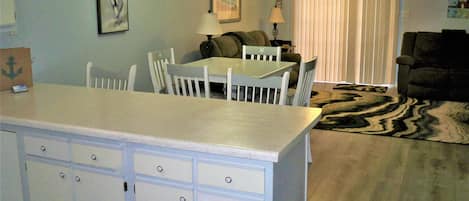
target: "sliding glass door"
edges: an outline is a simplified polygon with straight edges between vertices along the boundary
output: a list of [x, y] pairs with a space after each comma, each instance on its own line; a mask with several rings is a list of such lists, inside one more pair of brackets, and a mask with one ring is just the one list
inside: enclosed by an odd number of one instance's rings
[[298, 51], [305, 59], [314, 56], [319, 56], [316, 81], [340, 82], [344, 81], [349, 82], [369, 84], [394, 84], [396, 67], [394, 60], [396, 55], [399, 5], [399, 0], [302, 0], [293, 0], [293, 39]]

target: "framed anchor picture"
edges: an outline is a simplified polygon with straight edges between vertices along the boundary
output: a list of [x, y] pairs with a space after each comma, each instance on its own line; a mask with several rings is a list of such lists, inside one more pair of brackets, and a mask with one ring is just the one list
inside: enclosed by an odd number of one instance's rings
[[32, 77], [32, 63], [30, 49], [28, 48], [10, 48], [8, 49], [0, 49], [0, 91], [10, 90], [12, 86], [17, 85], [25, 85], [31, 88], [33, 84]]
[[128, 9], [128, 0], [97, 0], [98, 32], [100, 34], [105, 34], [110, 33], [127, 31], [129, 30]]

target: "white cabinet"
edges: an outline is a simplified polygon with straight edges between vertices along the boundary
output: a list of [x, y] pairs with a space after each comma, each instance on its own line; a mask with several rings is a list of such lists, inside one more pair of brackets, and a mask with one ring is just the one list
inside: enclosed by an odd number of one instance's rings
[[[73, 170], [67, 167], [59, 165], [53, 165], [48, 163], [28, 160], [27, 163], [27, 172], [29, 183], [29, 189], [30, 201], [66, 201], [70, 200], [79, 201], [125, 201], [124, 180], [117, 177], [94, 173], [75, 169]], [[73, 199], [73, 194], [75, 194], [75, 199]]]
[[12, 25], [16, 23], [15, 10], [15, 0], [0, 0], [0, 27], [3, 26]]
[[[244, 198], [231, 198], [226, 196], [212, 195], [214, 194], [204, 193], [199, 193], [198, 196], [198, 201], [255, 201], [250, 199], [249, 200]], [[257, 201], [261, 201], [259, 200], [254, 200]]]
[[76, 198], [75, 201], [125, 201], [125, 194], [124, 183], [123, 179], [117, 177], [100, 174], [84, 171], [78, 170], [74, 170], [74, 179], [73, 179], [75, 183], [74, 188]]
[[16, 133], [8, 132], [4, 131], [0, 131], [0, 201], [22, 201], [23, 199], [21, 179], [20, 172], [19, 160], [18, 155], [17, 138]]
[[193, 201], [193, 194], [192, 190], [185, 189], [166, 186], [162, 185], [152, 184], [144, 182], [136, 182], [136, 201], [155, 201], [159, 200], [164, 201]]
[[68, 138], [63, 138], [44, 135], [36, 135], [32, 136], [24, 136], [24, 148], [27, 159], [27, 168], [26, 170], [29, 188], [30, 201], [126, 201], [127, 184], [120, 173], [122, 168], [122, 159], [123, 153], [121, 149], [117, 148], [107, 148], [108, 144], [102, 144], [104, 147], [86, 144], [76, 143]]
[[29, 185], [29, 189], [30, 201], [67, 201], [71, 200], [73, 196], [72, 191], [72, 176], [69, 168], [61, 166], [48, 164], [41, 162], [31, 161], [27, 161], [27, 172]]

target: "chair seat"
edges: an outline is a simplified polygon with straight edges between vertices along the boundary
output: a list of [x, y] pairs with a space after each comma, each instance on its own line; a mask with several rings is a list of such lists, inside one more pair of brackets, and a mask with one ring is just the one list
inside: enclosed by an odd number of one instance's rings
[[449, 71], [446, 69], [428, 67], [424, 67], [422, 68], [414, 69], [410, 71], [409, 79], [409, 83], [415, 85], [420, 85], [428, 87], [437, 88], [444, 88], [448, 85], [449, 77]]

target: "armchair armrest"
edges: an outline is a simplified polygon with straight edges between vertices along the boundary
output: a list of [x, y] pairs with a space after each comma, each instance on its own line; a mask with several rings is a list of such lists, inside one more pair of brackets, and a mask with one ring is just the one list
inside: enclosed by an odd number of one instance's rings
[[405, 55], [401, 55], [403, 56], [399, 56], [396, 60], [397, 64], [404, 65], [406, 65], [411, 66], [415, 64], [415, 59], [413, 57]]
[[301, 60], [301, 55], [296, 53], [282, 53], [281, 55], [281, 59], [282, 61], [297, 62], [295, 63], [300, 64]]

